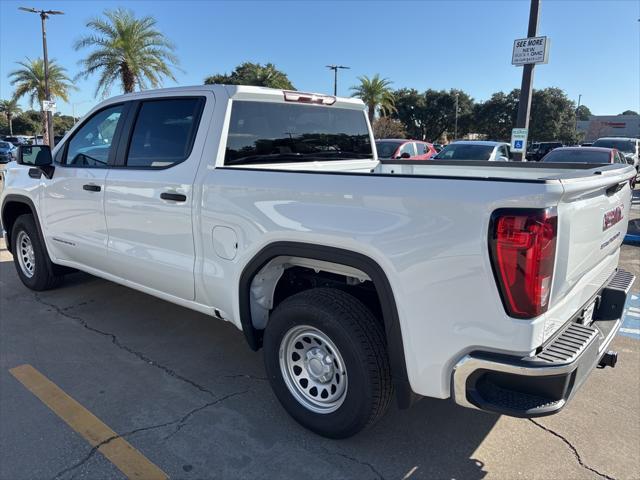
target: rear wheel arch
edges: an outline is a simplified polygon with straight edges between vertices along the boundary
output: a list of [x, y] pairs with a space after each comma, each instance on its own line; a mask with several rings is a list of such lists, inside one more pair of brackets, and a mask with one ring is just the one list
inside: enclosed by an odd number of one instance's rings
[[256, 350], [261, 349], [263, 331], [254, 327], [251, 309], [251, 287], [253, 279], [269, 262], [278, 257], [297, 257], [344, 266], [366, 274], [373, 284], [379, 300], [393, 380], [400, 407], [408, 407], [416, 398], [410, 387], [407, 374], [402, 335], [394, 294], [386, 274], [376, 261], [365, 255], [351, 251], [333, 247], [295, 242], [282, 241], [270, 244], [263, 248], [247, 263], [242, 272], [239, 283], [239, 305], [240, 319], [245, 338], [251, 349]]

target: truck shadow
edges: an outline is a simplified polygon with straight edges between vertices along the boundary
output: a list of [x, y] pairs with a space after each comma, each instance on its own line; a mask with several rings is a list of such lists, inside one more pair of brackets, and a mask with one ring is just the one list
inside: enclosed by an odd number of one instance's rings
[[[234, 326], [82, 273], [68, 275], [63, 285], [56, 290], [34, 294], [20, 284], [11, 261], [0, 262], [0, 276], [5, 286], [2, 301], [6, 312], [11, 312], [14, 299], [27, 297], [50, 307], [47, 311], [67, 317], [68, 323], [80, 318], [93, 328], [115, 335], [120, 343], [211, 392], [221, 396], [236, 391], [246, 392], [236, 400], [226, 402], [212, 412], [200, 414], [174, 436], [165, 438], [158, 433], [158, 449], [170, 458], [180, 450], [180, 458], [191, 461], [207, 479], [207, 472], [226, 472], [227, 476], [250, 477], [271, 478], [275, 475], [289, 478], [295, 472], [310, 478], [450, 478], [481, 479], [487, 474], [482, 463], [473, 459], [474, 453], [493, 428], [499, 417], [458, 407], [448, 400], [422, 399], [409, 410], [399, 410], [393, 404], [385, 417], [373, 427], [352, 438], [338, 441], [324, 439], [301, 428], [283, 410], [271, 392], [262, 364], [262, 353], [248, 350], [242, 335]], [[158, 392], [145, 392], [137, 405], [124, 404], [118, 412], [123, 418], [140, 416], [152, 396], [154, 404], [162, 403], [162, 385], [157, 385]], [[112, 351], [134, 366], [141, 362], [127, 351]], [[175, 379], [179, 388], [196, 397], [203, 395], [188, 384]], [[258, 466], [268, 461], [281, 469], [271, 472]], [[161, 407], [179, 413], [181, 406], [168, 404]], [[237, 463], [237, 452], [242, 452], [245, 465]], [[220, 452], [212, 453], [219, 445], [224, 445]], [[112, 362], [109, 357], [97, 362]]]

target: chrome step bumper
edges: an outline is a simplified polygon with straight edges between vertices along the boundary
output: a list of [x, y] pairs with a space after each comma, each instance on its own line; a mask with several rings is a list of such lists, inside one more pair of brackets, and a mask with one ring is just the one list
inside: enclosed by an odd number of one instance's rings
[[629, 272], [619, 269], [602, 290], [593, 316], [594, 320], [590, 325], [580, 325], [578, 314], [534, 357], [521, 357], [478, 351], [466, 355], [455, 365], [452, 376], [452, 394], [455, 402], [464, 407], [474, 408], [519, 417], [534, 417], [552, 414], [563, 408], [598, 364], [621, 326], [621, 319], [626, 298], [635, 279]]

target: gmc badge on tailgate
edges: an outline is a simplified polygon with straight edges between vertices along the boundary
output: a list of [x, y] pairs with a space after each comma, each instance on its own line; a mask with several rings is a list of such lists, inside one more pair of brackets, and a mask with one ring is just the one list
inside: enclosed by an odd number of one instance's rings
[[624, 218], [623, 214], [623, 210], [624, 206], [620, 205], [609, 211], [605, 212], [603, 220], [603, 231], [605, 231], [622, 220]]

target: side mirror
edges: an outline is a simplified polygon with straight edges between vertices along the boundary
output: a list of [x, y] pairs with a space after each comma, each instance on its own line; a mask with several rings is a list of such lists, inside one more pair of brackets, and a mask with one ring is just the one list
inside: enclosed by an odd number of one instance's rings
[[50, 147], [47, 145], [21, 145], [19, 148], [17, 163], [23, 165], [38, 167], [43, 167], [52, 165], [53, 161]]
[[403, 152], [400, 156], [401, 159], [407, 159], [411, 158], [411, 155], [407, 152]]
[[40, 178], [44, 174], [46, 178], [51, 179], [53, 175], [55, 168], [53, 165], [53, 161], [50, 147], [47, 145], [21, 145], [19, 148], [17, 162], [18, 164], [33, 167], [29, 169], [29, 176], [33, 178]]

